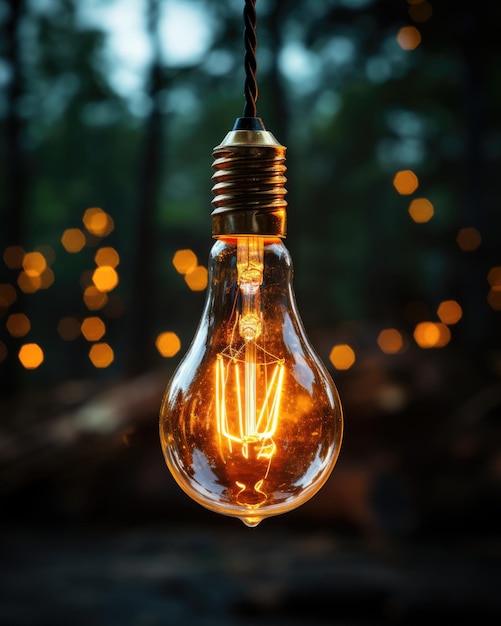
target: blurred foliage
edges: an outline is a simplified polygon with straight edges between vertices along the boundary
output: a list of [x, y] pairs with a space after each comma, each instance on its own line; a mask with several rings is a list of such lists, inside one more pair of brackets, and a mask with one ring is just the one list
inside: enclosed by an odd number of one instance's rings
[[[413, 20], [407, 0], [266, 0], [258, 1], [259, 115], [280, 141], [288, 146], [289, 232], [287, 243], [294, 258], [296, 294], [307, 328], [315, 328], [324, 355], [350, 322], [374, 339], [383, 327], [398, 327], [411, 339], [415, 322], [435, 318], [439, 302], [455, 297], [465, 313], [446, 351], [471, 353], [492, 374], [492, 353], [499, 349], [499, 314], [487, 304], [487, 271], [499, 263], [500, 215], [497, 175], [501, 146], [498, 112], [501, 105], [500, 50], [496, 44], [495, 3], [480, 7], [466, 1], [447, 7], [433, 3], [433, 14], [424, 22]], [[175, 331], [186, 350], [202, 308], [204, 293], [190, 291], [170, 262], [177, 248], [191, 248], [202, 265], [210, 248], [211, 149], [221, 141], [243, 109], [242, 2], [235, 0], [186, 0], [185, 4], [202, 13], [212, 31], [202, 58], [177, 64], [163, 54], [159, 18], [169, 1], [144, 0], [142, 32], [150, 43], [149, 62], [136, 89], [117, 89], [118, 62], [109, 54], [109, 37], [104, 24], [84, 18], [98, 8], [91, 0], [3, 1], [0, 5], [0, 205], [0, 251], [19, 244], [26, 252], [45, 245], [54, 249], [54, 283], [46, 290], [24, 295], [16, 285], [19, 270], [1, 265], [1, 283], [13, 283], [19, 295], [15, 303], [1, 309], [0, 338], [7, 352], [0, 364], [3, 393], [19, 392], [75, 378], [119, 376], [161, 366], [164, 361], [153, 346], [160, 331]], [[106, 338], [116, 355], [109, 369], [97, 371], [88, 358], [89, 343], [81, 336], [73, 342], [63, 341], [57, 333], [58, 320], [69, 315], [80, 321], [89, 313], [82, 299], [82, 273], [93, 269], [95, 252], [100, 245], [114, 246], [120, 254], [118, 296], [123, 300], [123, 315], [106, 318]], [[85, 209], [100, 206], [114, 219], [115, 231], [105, 238], [88, 237], [88, 245], [80, 253], [66, 253], [59, 239], [66, 228], [81, 227]], [[45, 363], [34, 371], [24, 371], [16, 356], [21, 342], [31, 340], [43, 346]], [[435, 216], [427, 224], [415, 224], [406, 212], [412, 197], [426, 197], [434, 204]], [[413, 196], [400, 196], [391, 183], [395, 172], [410, 167], [421, 183]], [[9, 313], [23, 311], [32, 323], [28, 337], [12, 338], [5, 328]], [[461, 227], [476, 227], [483, 240], [479, 250], [464, 254], [455, 241]], [[421, 32], [421, 44], [414, 50], [403, 50], [395, 40], [399, 28], [414, 24]], [[421, 304], [422, 318], [408, 316], [409, 304]]]

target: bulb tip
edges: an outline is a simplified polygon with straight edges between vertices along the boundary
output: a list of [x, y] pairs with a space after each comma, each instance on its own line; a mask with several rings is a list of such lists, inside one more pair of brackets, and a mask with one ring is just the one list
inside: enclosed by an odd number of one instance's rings
[[262, 517], [241, 517], [240, 520], [248, 527], [253, 528], [257, 526], [262, 521]]

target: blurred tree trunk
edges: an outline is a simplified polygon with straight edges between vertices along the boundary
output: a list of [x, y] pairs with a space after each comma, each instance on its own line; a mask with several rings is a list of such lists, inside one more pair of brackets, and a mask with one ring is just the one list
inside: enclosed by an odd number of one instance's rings
[[[19, 108], [20, 101], [24, 91], [22, 64], [20, 52], [20, 28], [25, 9], [25, 0], [9, 0], [8, 17], [4, 24], [2, 39], [5, 43], [5, 60], [10, 72], [10, 79], [6, 91], [5, 145], [2, 151], [5, 155], [2, 186], [4, 190], [0, 195], [0, 212], [5, 219], [4, 228], [0, 230], [0, 251], [11, 245], [23, 245], [25, 238], [25, 228], [27, 173], [26, 163], [22, 145], [23, 124]], [[11, 365], [19, 348], [19, 340], [7, 333], [6, 344], [8, 356], [0, 367], [0, 394], [7, 396], [16, 393], [18, 382], [16, 368]], [[21, 310], [22, 292], [18, 291], [16, 309]]]
[[9, 67], [11, 76], [7, 89], [7, 105], [5, 145], [5, 195], [1, 195], [2, 211], [6, 219], [6, 228], [2, 236], [3, 243], [7, 245], [20, 245], [24, 240], [24, 222], [25, 204], [26, 170], [21, 138], [23, 127], [22, 120], [19, 111], [19, 105], [23, 90], [22, 62], [20, 56], [20, 25], [24, 10], [24, 0], [9, 0], [9, 16], [4, 25], [5, 59]]
[[270, 91], [272, 107], [272, 118], [270, 128], [280, 143], [287, 146], [289, 137], [289, 113], [287, 105], [287, 101], [286, 86], [279, 67], [279, 61], [280, 55], [283, 45], [283, 29], [284, 19], [286, 15], [286, 8], [287, 0], [274, 0], [268, 19], [269, 38], [270, 42], [271, 62], [267, 87]]
[[497, 255], [499, 243], [496, 237], [490, 250], [492, 226], [488, 220], [487, 200], [486, 160], [484, 150], [486, 135], [486, 78], [485, 69], [488, 63], [485, 32], [488, 28], [489, 12], [481, 11], [475, 6], [465, 2], [458, 14], [458, 31], [461, 35], [462, 87], [465, 150], [464, 169], [464, 226], [475, 227], [483, 236], [483, 243], [477, 253], [468, 255], [463, 271], [463, 291], [466, 326], [466, 340], [469, 348], [476, 352], [484, 348], [489, 341], [490, 332], [485, 304], [486, 292], [486, 264], [490, 255]]
[[160, 5], [159, 0], [147, 0], [147, 17], [148, 31], [153, 51], [153, 57], [150, 71], [148, 92], [151, 104], [151, 110], [146, 122], [144, 150], [139, 170], [137, 211], [135, 225], [135, 248], [132, 261], [131, 292], [131, 322], [129, 338], [129, 353], [126, 366], [126, 375], [136, 375], [146, 370], [152, 364], [155, 352], [154, 339], [154, 321], [157, 267], [157, 245], [155, 221], [160, 183], [160, 178], [164, 139], [163, 117], [160, 102], [160, 93], [164, 86], [159, 35], [157, 29]]
[[[284, 26], [288, 0], [274, 0], [269, 14], [264, 25], [268, 30], [271, 61], [265, 88], [269, 92], [271, 108], [270, 120], [263, 120], [266, 126], [281, 144], [289, 148], [290, 142], [290, 130], [291, 118], [288, 103], [287, 85], [280, 69], [279, 61], [284, 42]], [[294, 220], [294, 210], [298, 205], [296, 191], [294, 187], [296, 164], [294, 160], [294, 152], [286, 151], [286, 174], [287, 180], [286, 187], [287, 191], [288, 213], [292, 213]], [[296, 122], [292, 118], [292, 123]]]

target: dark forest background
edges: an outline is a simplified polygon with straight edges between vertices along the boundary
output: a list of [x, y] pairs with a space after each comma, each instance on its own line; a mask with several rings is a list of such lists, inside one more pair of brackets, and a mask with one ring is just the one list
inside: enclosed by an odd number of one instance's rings
[[[501, 273], [501, 81], [500, 10], [497, 2], [402, 0], [258, 0], [258, 116], [288, 150], [288, 247], [294, 260], [296, 297], [308, 333], [339, 387], [345, 411], [346, 437], [338, 465], [326, 486], [311, 502], [291, 514], [264, 522], [254, 533], [264, 542], [277, 530], [331, 538], [311, 558], [323, 552], [334, 563], [339, 540], [362, 550], [411, 550], [415, 546], [454, 546], [454, 555], [475, 553], [475, 564], [465, 561], [464, 585], [472, 594], [470, 603], [449, 588], [429, 604], [431, 614], [454, 607], [456, 619], [500, 609], [489, 585], [499, 578], [501, 507]], [[51, 559], [73, 553], [75, 544], [30, 543], [26, 535], [16, 544], [10, 533], [95, 528], [103, 532], [134, 528], [194, 528], [200, 544], [187, 542], [184, 557], [196, 560], [226, 548], [204, 543], [214, 527], [233, 534], [232, 551], [242, 550], [249, 532], [188, 502], [167, 473], [158, 443], [157, 418], [164, 387], [195, 333], [206, 290], [192, 291], [171, 262], [177, 250], [190, 248], [204, 267], [211, 244], [211, 153], [243, 112], [243, 2], [235, 0], [186, 0], [212, 27], [205, 53], [189, 63], [165, 58], [160, 23], [169, 0], [138, 0], [151, 52], [138, 88], [124, 93], [112, 78], [120, 68], [109, 54], [106, 28], [81, 17], [83, 4], [92, 13], [92, 0], [2, 0], [0, 7], [0, 488], [5, 544]], [[110, 246], [119, 254], [118, 283], [100, 308], [91, 310], [82, 295], [92, 281], [97, 250]], [[460, 320], [445, 324], [448, 339], [440, 346], [424, 347], [414, 336], [419, 322], [439, 323], [438, 305], [453, 300], [462, 308]], [[39, 619], [24, 615], [14, 601], [6, 603], [9, 624], [62, 624], [51, 589], [38, 601]], [[23, 253], [41, 252], [49, 268], [46, 286], [33, 290], [22, 288]], [[420, 600], [381, 605], [370, 596], [382, 623], [407, 619]], [[114, 226], [104, 235], [92, 233], [82, 221], [86, 209], [100, 207]], [[246, 607], [266, 618], [269, 595], [243, 598], [233, 619], [192, 623], [235, 623]], [[177, 334], [182, 348], [173, 357], [162, 357], [154, 342], [163, 331]], [[435, 212], [427, 223], [415, 223], [408, 211], [411, 200], [429, 199]], [[337, 344], [350, 345], [356, 361], [341, 371], [328, 357]], [[106, 329], [103, 338], [87, 340], [78, 327], [89, 316], [100, 317]], [[43, 351], [43, 362], [27, 369], [18, 355], [22, 345], [35, 342]], [[413, 170], [420, 185], [409, 194], [399, 193], [392, 181], [401, 170]], [[88, 355], [93, 344], [105, 342], [114, 355], [106, 367], [96, 367]], [[86, 240], [80, 252], [68, 252], [62, 242], [63, 232], [78, 227]], [[382, 348], [380, 332], [394, 328], [403, 344], [396, 352]], [[421, 37], [418, 47], [405, 49], [396, 37], [407, 26]], [[91, 611], [80, 623], [69, 599], [65, 606], [75, 624], [101, 623]], [[164, 623], [152, 607], [149, 621], [129, 616], [121, 624]], [[275, 575], [293, 597], [296, 581]], [[115, 625], [117, 598], [103, 623]], [[34, 565], [30, 579], [35, 588], [42, 570]], [[283, 536], [273, 551], [293, 549]], [[322, 589], [330, 595], [315, 576], [310, 591]], [[427, 565], [446, 563], [434, 553]], [[381, 580], [371, 569], [367, 580]]]

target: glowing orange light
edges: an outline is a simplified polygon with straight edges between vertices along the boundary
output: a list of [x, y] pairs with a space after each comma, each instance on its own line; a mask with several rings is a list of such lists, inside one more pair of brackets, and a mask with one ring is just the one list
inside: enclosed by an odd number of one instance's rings
[[81, 328], [82, 335], [89, 341], [97, 341], [102, 338], [106, 331], [105, 323], [98, 317], [94, 316], [85, 318], [82, 323]]
[[332, 364], [336, 369], [341, 370], [346, 370], [350, 369], [355, 362], [356, 358], [354, 350], [347, 344], [338, 344], [333, 347], [330, 353], [329, 357]]
[[108, 292], [113, 290], [117, 285], [119, 281], [118, 275], [116, 271], [113, 267], [109, 266], [100, 266], [93, 271], [92, 277], [92, 281], [97, 288], [98, 289], [103, 292]]
[[494, 289], [501, 288], [501, 266], [497, 266], [490, 269], [487, 276], [487, 280], [490, 286]]
[[[208, 320], [209, 334], [204, 320], [187, 356], [183, 359], [164, 395], [160, 415], [160, 429], [162, 446], [168, 466], [186, 493], [215, 511], [238, 517], [248, 526], [254, 527], [265, 517], [290, 510], [293, 498], [310, 489], [319, 466], [328, 466], [331, 457], [324, 452], [342, 428], [342, 415], [335, 388], [303, 336], [294, 305], [285, 301], [292, 292], [288, 282], [277, 283], [281, 270], [288, 276], [289, 259], [279, 240], [251, 235], [220, 241], [212, 250], [210, 264], [214, 276], [212, 298], [215, 306], [204, 312]], [[179, 465], [170, 462], [177, 454]], [[193, 462], [198, 468], [192, 472]]]
[[487, 298], [488, 302], [492, 309], [497, 310], [495, 311], [501, 310], [501, 288], [491, 288], [488, 294]]
[[90, 285], [84, 289], [83, 299], [85, 304], [89, 310], [98, 310], [102, 308], [107, 304], [108, 300], [107, 294], [101, 291], [94, 285]]
[[7, 266], [12, 269], [17, 269], [21, 268], [25, 252], [20, 246], [10, 246], [5, 249], [3, 256], [4, 261]]
[[172, 332], [163, 332], [156, 337], [155, 345], [159, 353], [164, 357], [172, 357], [176, 355], [179, 351], [181, 347], [181, 343], [178, 336]]
[[204, 290], [207, 286], [208, 282], [208, 269], [202, 266], [197, 266], [196, 268], [188, 272], [185, 276], [185, 281], [188, 285], [191, 290], [196, 291], [200, 291]]
[[418, 47], [421, 42], [421, 35], [419, 31], [416, 27], [412, 26], [406, 26], [399, 29], [396, 39], [401, 48], [405, 50], [412, 50]]
[[82, 219], [83, 222], [88, 231], [93, 235], [102, 237], [110, 234], [114, 228], [114, 223], [112, 218], [100, 208], [94, 207], [86, 210]]
[[57, 328], [58, 333], [63, 340], [70, 341], [75, 340], [80, 334], [80, 330], [81, 326], [77, 319], [70, 317], [66, 317], [61, 319], [58, 323]]
[[430, 322], [421, 322], [415, 327], [414, 334], [414, 338], [416, 342], [420, 347], [425, 349], [443, 347], [449, 343], [451, 336], [450, 331], [446, 325], [442, 323]]
[[411, 170], [401, 170], [394, 175], [393, 184], [398, 193], [402, 195], [409, 195], [413, 193], [418, 187], [419, 182], [417, 177], [415, 173]]
[[25, 274], [31, 278], [40, 276], [44, 271], [47, 267], [47, 263], [45, 257], [39, 252], [30, 252], [25, 254], [22, 264]]
[[189, 249], [183, 249], [177, 251], [174, 256], [172, 261], [175, 268], [180, 274], [186, 274], [192, 271], [197, 267], [198, 261], [197, 257], [193, 251]]
[[35, 343], [28, 343], [30, 344], [25, 344], [19, 349], [18, 357], [21, 363], [25, 369], [35, 369], [40, 366], [44, 359], [44, 355], [43, 351], [39, 345]]
[[70, 253], [76, 253], [82, 250], [86, 243], [86, 238], [83, 232], [78, 228], [71, 228], [64, 231], [61, 238], [61, 242], [66, 251]]
[[426, 223], [433, 217], [434, 213], [434, 208], [432, 204], [428, 199], [424, 198], [416, 198], [411, 201], [408, 211], [413, 220], [417, 223]]
[[377, 341], [380, 348], [384, 353], [389, 354], [395, 354], [401, 351], [403, 348], [404, 343], [402, 334], [396, 329], [392, 328], [388, 328], [381, 331], [378, 336]]
[[[215, 365], [215, 377], [216, 381], [215, 400], [216, 427], [222, 455], [227, 450], [231, 453], [237, 443], [244, 458], [249, 459], [249, 448], [251, 445], [258, 459], [271, 459], [276, 451], [276, 445], [273, 440], [279, 420], [281, 396], [284, 376], [284, 365], [283, 361], [266, 352], [264, 360], [258, 354], [258, 348], [253, 341], [249, 341], [246, 346], [245, 354], [238, 357], [231, 353], [219, 353]], [[267, 381], [261, 397], [256, 395], [256, 381], [261, 378]], [[265, 494], [260, 490], [264, 481], [260, 481], [255, 491]], [[247, 350], [252, 352], [250, 359]], [[227, 394], [227, 387], [232, 390]]]
[[22, 271], [19, 275], [17, 281], [19, 288], [25, 293], [34, 293], [40, 289], [42, 285], [42, 280], [40, 275], [33, 276], [29, 276], [26, 272]]
[[7, 283], [2, 283], [0, 286], [0, 306], [3, 306], [7, 307], [14, 303], [17, 298], [17, 292], [15, 288], [11, 284]]
[[119, 264], [120, 259], [118, 254], [116, 250], [112, 247], [104, 247], [99, 249], [98, 249], [95, 255], [95, 261], [96, 265], [101, 266], [108, 266], [114, 268]]
[[114, 353], [111, 347], [106, 343], [95, 343], [91, 348], [89, 352], [89, 357], [93, 365], [97, 368], [106, 368], [113, 362], [114, 358]]
[[54, 274], [51, 268], [47, 266], [45, 270], [44, 270], [40, 276], [41, 282], [40, 288], [45, 289], [49, 288], [54, 282], [55, 279]]
[[462, 309], [460, 305], [454, 300], [448, 300], [440, 303], [437, 312], [438, 316], [443, 323], [448, 325], [452, 325], [457, 323], [461, 319], [462, 315]]
[[31, 327], [30, 321], [26, 315], [22, 313], [16, 313], [9, 316], [7, 320], [6, 325], [8, 332], [14, 337], [21, 337], [27, 334]]
[[458, 245], [462, 250], [467, 252], [476, 250], [481, 244], [482, 240], [481, 235], [477, 229], [472, 227], [459, 229], [456, 239]]

